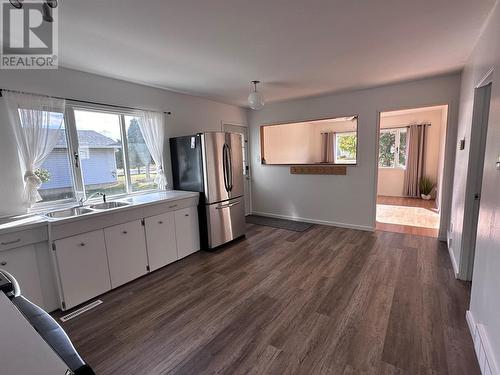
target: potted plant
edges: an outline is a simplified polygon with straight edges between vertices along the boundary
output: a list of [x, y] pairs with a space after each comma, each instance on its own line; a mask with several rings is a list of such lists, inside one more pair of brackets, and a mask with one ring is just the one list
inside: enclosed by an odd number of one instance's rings
[[423, 176], [420, 180], [419, 184], [421, 196], [422, 199], [426, 200], [430, 200], [431, 198], [431, 194], [435, 186], [434, 182], [428, 177], [427, 176]]

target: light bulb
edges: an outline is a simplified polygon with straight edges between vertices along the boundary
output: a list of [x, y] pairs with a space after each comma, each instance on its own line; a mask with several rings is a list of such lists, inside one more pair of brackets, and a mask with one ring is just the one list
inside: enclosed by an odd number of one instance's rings
[[263, 108], [265, 103], [264, 96], [259, 92], [255, 91], [250, 93], [248, 97], [248, 101], [250, 108], [254, 109], [255, 110], [259, 110]]

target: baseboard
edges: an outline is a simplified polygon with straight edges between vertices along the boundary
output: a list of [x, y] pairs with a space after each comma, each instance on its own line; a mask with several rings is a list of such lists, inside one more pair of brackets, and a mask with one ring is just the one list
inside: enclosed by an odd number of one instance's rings
[[474, 343], [474, 347], [481, 371], [482, 375], [500, 375], [498, 366], [493, 354], [484, 325], [477, 323], [472, 313], [469, 309], [466, 313], [466, 318], [471, 335]]
[[375, 230], [374, 227], [369, 226], [365, 226], [352, 224], [335, 222], [331, 221], [320, 220], [308, 218], [289, 216], [257, 211], [253, 211], [252, 214], [269, 217], [289, 220], [296, 221], [300, 221], [314, 224], [318, 224], [353, 229], [373, 232]]
[[449, 254], [450, 258], [453, 268], [455, 276], [455, 278], [459, 279], [459, 271], [458, 264], [457, 264], [453, 250], [451, 247], [448, 247]]

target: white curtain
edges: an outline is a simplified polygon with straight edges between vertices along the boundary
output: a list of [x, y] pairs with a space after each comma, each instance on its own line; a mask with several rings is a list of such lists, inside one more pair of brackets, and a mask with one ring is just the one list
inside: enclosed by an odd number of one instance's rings
[[15, 136], [22, 165], [24, 184], [23, 199], [28, 208], [42, 199], [38, 191], [42, 183], [40, 179], [35, 173], [53, 149], [57, 142], [59, 133], [64, 120], [65, 100], [43, 96], [14, 92], [3, 90], [2, 92], [7, 108], [11, 125]]
[[141, 111], [139, 114], [139, 126], [144, 139], [150, 153], [156, 165], [157, 173], [154, 181], [160, 189], [166, 189], [167, 185], [167, 180], [164, 169], [164, 152], [165, 132], [164, 115], [163, 113], [147, 111]]

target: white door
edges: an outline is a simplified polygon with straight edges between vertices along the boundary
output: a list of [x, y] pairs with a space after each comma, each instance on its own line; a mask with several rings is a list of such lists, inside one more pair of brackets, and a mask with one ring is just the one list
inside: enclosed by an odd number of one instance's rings
[[471, 281], [472, 279], [478, 224], [484, 165], [491, 96], [492, 83], [491, 82], [475, 89], [472, 122], [472, 129], [469, 147], [469, 163], [467, 175], [465, 205], [464, 210], [463, 236], [460, 256], [460, 262], [459, 279]]
[[175, 211], [175, 232], [177, 245], [178, 257], [180, 259], [197, 251], [200, 249], [199, 230], [197, 207], [189, 207], [181, 210]]
[[135, 221], [110, 227], [104, 230], [106, 246], [108, 256], [111, 285], [114, 289], [147, 273], [148, 264], [144, 229], [140, 220]]
[[55, 251], [64, 301], [63, 309], [68, 309], [110, 290], [111, 288], [110, 278], [103, 230], [96, 231], [55, 241]]
[[251, 182], [250, 165], [249, 152], [250, 154], [249, 146], [250, 148], [249, 142], [248, 129], [246, 126], [224, 123], [223, 122], [222, 129], [224, 131], [239, 134], [242, 138], [242, 145], [243, 151], [242, 166], [244, 178], [244, 186], [245, 208], [245, 215], [249, 215], [251, 212]]
[[40, 306], [44, 306], [43, 301], [43, 297], [35, 252], [36, 250], [34, 244], [0, 252], [0, 268], [4, 269], [15, 277], [18, 282], [21, 289], [21, 293], [32, 302]]
[[153, 271], [177, 260], [178, 259], [176, 239], [174, 212], [167, 212], [167, 213], [151, 217], [145, 219], [145, 223], [147, 248], [150, 270]]

